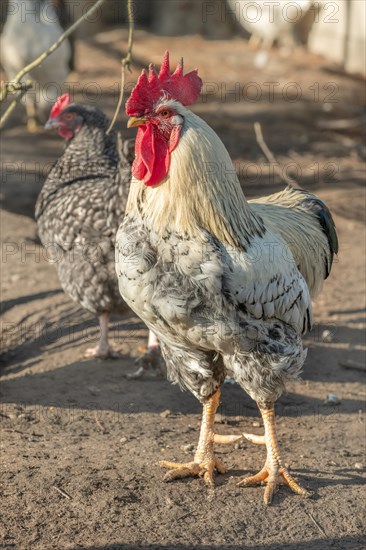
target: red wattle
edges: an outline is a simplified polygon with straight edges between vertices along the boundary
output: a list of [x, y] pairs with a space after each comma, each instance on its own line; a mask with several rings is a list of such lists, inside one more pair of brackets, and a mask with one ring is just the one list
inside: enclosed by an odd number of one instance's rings
[[132, 172], [135, 178], [143, 182], [145, 185], [150, 186], [160, 183], [166, 176], [168, 172], [170, 163], [170, 152], [174, 149], [178, 142], [180, 132], [172, 130], [171, 137], [169, 143], [154, 124], [139, 126], [135, 146], [135, 150], [136, 156], [132, 168]]
[[66, 127], [62, 126], [59, 126], [58, 132], [61, 137], [65, 139], [69, 139], [73, 137], [74, 135], [73, 131], [72, 131]]

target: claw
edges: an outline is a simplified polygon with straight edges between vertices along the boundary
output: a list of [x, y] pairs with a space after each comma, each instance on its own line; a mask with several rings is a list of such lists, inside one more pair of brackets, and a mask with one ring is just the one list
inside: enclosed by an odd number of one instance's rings
[[270, 468], [269, 466], [265, 465], [261, 471], [254, 475], [243, 479], [237, 485], [242, 487], [246, 487], [262, 483], [266, 483], [266, 486], [264, 494], [264, 503], [268, 506], [271, 502], [274, 495], [278, 490], [281, 483], [290, 487], [292, 491], [304, 497], [310, 497], [312, 494], [300, 486], [289, 473], [285, 468]]
[[274, 403], [266, 405], [259, 405], [260, 410], [263, 418], [265, 434], [261, 436], [253, 434], [243, 434], [244, 437], [253, 443], [258, 444], [265, 444], [267, 448], [267, 459], [263, 468], [257, 474], [248, 477], [239, 482], [237, 486], [245, 487], [258, 484], [259, 483], [266, 484], [264, 495], [264, 502], [266, 505], [270, 504], [281, 483], [287, 485], [294, 492], [304, 497], [308, 497], [312, 495], [299, 485], [283, 465], [280, 454], [275, 429], [275, 423], [274, 419], [275, 415], [274, 408]]
[[99, 344], [97, 346], [85, 349], [84, 356], [86, 358], [113, 359], [121, 358], [121, 354], [108, 345], [107, 347], [106, 347]]
[[194, 461], [186, 463], [176, 463], [168, 461], [160, 461], [159, 465], [170, 470], [164, 476], [164, 481], [169, 482], [174, 480], [192, 476], [198, 476], [203, 477], [205, 484], [210, 487], [214, 487], [214, 470], [223, 475], [226, 471], [226, 468], [220, 460], [215, 457], [214, 458], [205, 460], [200, 463]]
[[223, 435], [214, 433], [214, 443], [221, 444], [232, 444], [240, 441], [244, 438], [243, 437], [242, 435]]
[[261, 444], [265, 445], [266, 443], [264, 434], [263, 436], [252, 434], [243, 433], [243, 435], [246, 439], [252, 443], [257, 444]]

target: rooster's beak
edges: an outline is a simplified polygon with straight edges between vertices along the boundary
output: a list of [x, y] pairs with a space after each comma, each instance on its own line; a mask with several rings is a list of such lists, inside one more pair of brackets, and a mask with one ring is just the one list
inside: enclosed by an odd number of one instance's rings
[[127, 128], [129, 128], [146, 124], [147, 120], [146, 118], [141, 116], [142, 117], [130, 117], [127, 124]]

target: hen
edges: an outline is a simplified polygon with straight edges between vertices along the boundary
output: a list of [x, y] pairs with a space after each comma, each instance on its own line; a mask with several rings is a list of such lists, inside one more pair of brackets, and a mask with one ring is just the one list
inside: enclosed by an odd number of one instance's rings
[[[61, 35], [63, 31], [58, 21], [55, 9], [49, 0], [12, 0], [9, 4], [7, 19], [3, 31], [1, 39], [1, 62], [9, 79], [14, 79], [18, 72], [49, 48]], [[64, 41], [59, 48], [43, 61], [41, 65], [33, 69], [30, 74], [24, 76], [23, 81], [32, 79], [34, 88], [26, 94], [25, 100], [28, 120], [27, 124], [29, 132], [35, 132], [37, 128], [37, 119], [45, 117], [49, 110], [52, 94], [61, 88], [69, 73], [69, 61], [71, 54], [70, 46], [68, 41]]]
[[336, 232], [330, 212], [321, 200], [309, 193], [290, 188], [257, 202], [248, 202], [245, 198], [228, 153], [218, 136], [203, 120], [185, 107], [197, 101], [202, 82], [195, 70], [183, 76], [183, 62], [170, 74], [167, 52], [158, 75], [151, 64], [149, 74], [143, 71], [126, 105], [129, 127], [138, 126], [132, 181], [124, 220], [117, 234], [116, 266], [121, 296], [156, 334], [160, 341], [170, 380], [191, 391], [203, 404], [203, 416], [197, 449], [192, 462], [180, 464], [164, 461], [161, 466], [169, 469], [166, 480], [193, 475], [202, 475], [209, 486], [214, 484], [214, 470], [224, 473], [225, 467], [214, 455], [214, 441], [223, 443], [238, 440], [236, 436], [214, 436], [214, 416], [219, 402], [220, 388], [227, 373], [256, 401], [263, 418], [265, 433], [262, 437], [247, 434], [248, 439], [267, 446], [267, 460], [259, 473], [240, 482], [243, 487], [266, 480], [265, 503], [270, 502], [281, 481], [286, 482], [297, 494], [308, 494], [292, 477], [282, 462], [275, 432], [274, 404], [289, 382], [299, 376], [306, 357], [301, 337], [312, 325], [311, 293], [317, 292], [331, 268], [333, 255], [338, 249]]
[[[98, 347], [87, 349], [87, 356], [106, 357], [116, 355], [108, 343], [108, 318], [111, 313], [126, 313], [128, 307], [119, 294], [114, 265], [115, 241], [116, 232], [124, 214], [131, 175], [129, 152], [130, 141], [121, 142], [117, 152], [115, 132], [106, 133], [110, 120], [96, 107], [70, 103], [70, 95], [64, 94], [57, 101], [52, 109], [46, 128], [57, 128], [59, 133], [67, 142], [64, 153], [51, 170], [36, 203], [36, 217], [40, 238], [47, 250], [55, 256], [54, 261], [62, 288], [73, 300], [92, 313], [99, 316], [101, 333]], [[150, 335], [146, 359], [153, 363], [158, 361], [158, 343], [154, 335]]]
[[262, 44], [265, 48], [270, 49], [276, 40], [285, 45], [290, 45], [294, 42], [293, 33], [295, 24], [299, 22], [306, 14], [312, 5], [312, 0], [296, 0], [296, 2], [289, 2], [286, 0], [256, 0], [255, 2], [246, 0], [228, 0], [229, 4], [232, 8], [232, 12], [239, 23], [244, 28], [251, 34], [250, 43], [254, 47]]

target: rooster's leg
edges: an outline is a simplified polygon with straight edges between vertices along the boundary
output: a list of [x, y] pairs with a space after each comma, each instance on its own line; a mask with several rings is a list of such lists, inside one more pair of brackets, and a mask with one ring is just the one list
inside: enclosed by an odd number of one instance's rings
[[242, 436], [219, 436], [214, 434], [214, 424], [215, 414], [219, 404], [221, 392], [219, 388], [214, 395], [203, 405], [203, 410], [200, 433], [197, 449], [193, 461], [186, 463], [177, 463], [166, 461], [161, 461], [159, 465], [170, 470], [164, 477], [164, 481], [171, 481], [177, 478], [181, 478], [191, 476], [198, 475], [203, 477], [206, 484], [210, 487], [214, 487], [214, 471], [216, 470], [220, 473], [225, 473], [226, 469], [224, 465], [215, 457], [213, 445], [215, 441], [219, 443], [233, 443], [242, 439]]
[[265, 433], [264, 436], [256, 436], [249, 434], [243, 434], [249, 441], [259, 444], [265, 444], [267, 448], [267, 459], [263, 468], [260, 472], [255, 475], [246, 478], [239, 482], [239, 486], [250, 486], [263, 482], [267, 484], [264, 494], [264, 501], [266, 505], [270, 504], [274, 495], [278, 490], [280, 483], [286, 484], [296, 493], [303, 496], [310, 496], [310, 493], [300, 486], [289, 473], [282, 463], [279, 450], [275, 428], [275, 420], [274, 403], [267, 405], [262, 405], [258, 404], [263, 420]]
[[149, 333], [147, 348], [141, 350], [141, 355], [135, 360], [138, 367], [136, 371], [126, 376], [129, 379], [135, 379], [142, 378], [146, 372], [150, 372], [154, 376], [165, 376], [164, 363], [161, 353], [159, 340], [154, 333], [150, 330]]
[[84, 356], [86, 357], [103, 358], [101, 359], [112, 358], [117, 358], [120, 356], [117, 352], [113, 350], [108, 341], [108, 333], [109, 315], [106, 311], [99, 316], [100, 334], [100, 338], [97, 346], [86, 349]]

